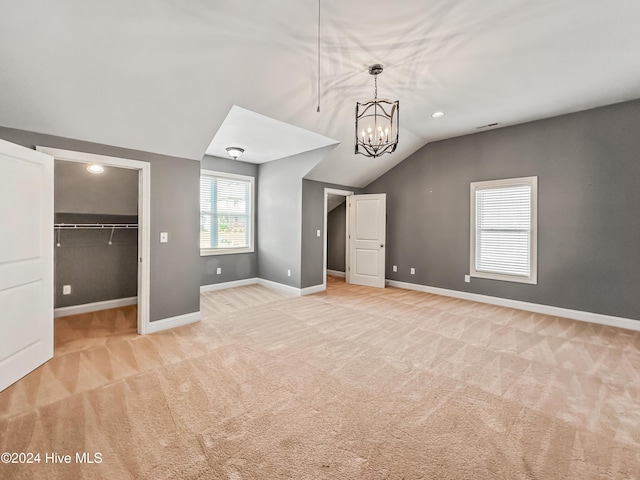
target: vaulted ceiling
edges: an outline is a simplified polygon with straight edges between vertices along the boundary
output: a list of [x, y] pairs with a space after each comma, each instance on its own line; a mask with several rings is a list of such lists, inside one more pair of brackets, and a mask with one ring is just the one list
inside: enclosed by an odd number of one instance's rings
[[[233, 1], [229, 0], [64, 0], [0, 0], [0, 125], [9, 127], [192, 159], [200, 160], [234, 105], [340, 142], [307, 178], [362, 187], [430, 141], [477, 132], [479, 127], [497, 122], [500, 127], [640, 97], [640, 3], [636, 0], [491, 0], [405, 0], [395, 3], [379, 0], [320, 0], [320, 113], [316, 113], [318, 89], [318, 0]], [[374, 84], [366, 68], [376, 62], [386, 67], [379, 79], [379, 96], [400, 101], [400, 145], [395, 153], [374, 159], [353, 155], [355, 101], [372, 98]], [[247, 128], [246, 137], [235, 140], [250, 151], [252, 130]], [[435, 110], [447, 113], [442, 119], [430, 117]]]

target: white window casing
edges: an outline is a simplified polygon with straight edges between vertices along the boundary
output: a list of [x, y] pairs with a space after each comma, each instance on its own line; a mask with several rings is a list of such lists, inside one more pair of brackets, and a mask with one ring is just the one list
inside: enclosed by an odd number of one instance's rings
[[240, 253], [249, 253], [254, 251], [254, 232], [255, 228], [254, 205], [254, 177], [206, 170], [201, 170], [200, 183], [200, 256]]
[[532, 284], [537, 284], [537, 176], [470, 183], [471, 216], [470, 221], [470, 276], [474, 277]]

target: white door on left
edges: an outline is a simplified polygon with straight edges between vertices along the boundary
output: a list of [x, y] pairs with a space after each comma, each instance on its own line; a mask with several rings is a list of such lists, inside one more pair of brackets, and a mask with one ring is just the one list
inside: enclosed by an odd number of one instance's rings
[[0, 392], [51, 358], [53, 354], [53, 172], [54, 159], [49, 155], [0, 140]]

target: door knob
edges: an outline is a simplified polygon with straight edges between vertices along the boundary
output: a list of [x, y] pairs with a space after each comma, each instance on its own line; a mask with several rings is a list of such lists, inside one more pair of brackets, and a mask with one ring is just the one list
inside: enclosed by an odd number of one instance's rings
[[383, 248], [384, 246], [384, 244], [380, 244], [380, 248]]

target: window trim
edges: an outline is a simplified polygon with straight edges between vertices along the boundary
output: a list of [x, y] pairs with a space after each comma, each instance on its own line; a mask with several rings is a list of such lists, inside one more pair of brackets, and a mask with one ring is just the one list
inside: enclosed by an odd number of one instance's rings
[[[205, 169], [200, 169], [200, 177], [204, 176], [231, 179], [241, 180], [249, 182], [250, 204], [250, 212], [249, 216], [250, 222], [250, 244], [248, 247], [228, 248], [204, 248], [200, 247], [200, 256], [222, 255], [233, 254], [253, 253], [255, 249], [255, 177], [244, 175], [217, 171]], [[200, 205], [200, 219], [202, 214], [202, 209]]]
[[[524, 177], [486, 181], [471, 182], [470, 187], [470, 262], [469, 271], [471, 277], [504, 281], [529, 284], [537, 284], [537, 226], [538, 222], [537, 218], [538, 200], [538, 176], [531, 176], [529, 177]], [[476, 271], [476, 219], [477, 215], [476, 206], [476, 192], [480, 190], [504, 187], [514, 187], [517, 186], [531, 186], [530, 236], [529, 234], [530, 247], [530, 269], [529, 276], [523, 276], [481, 271]]]

